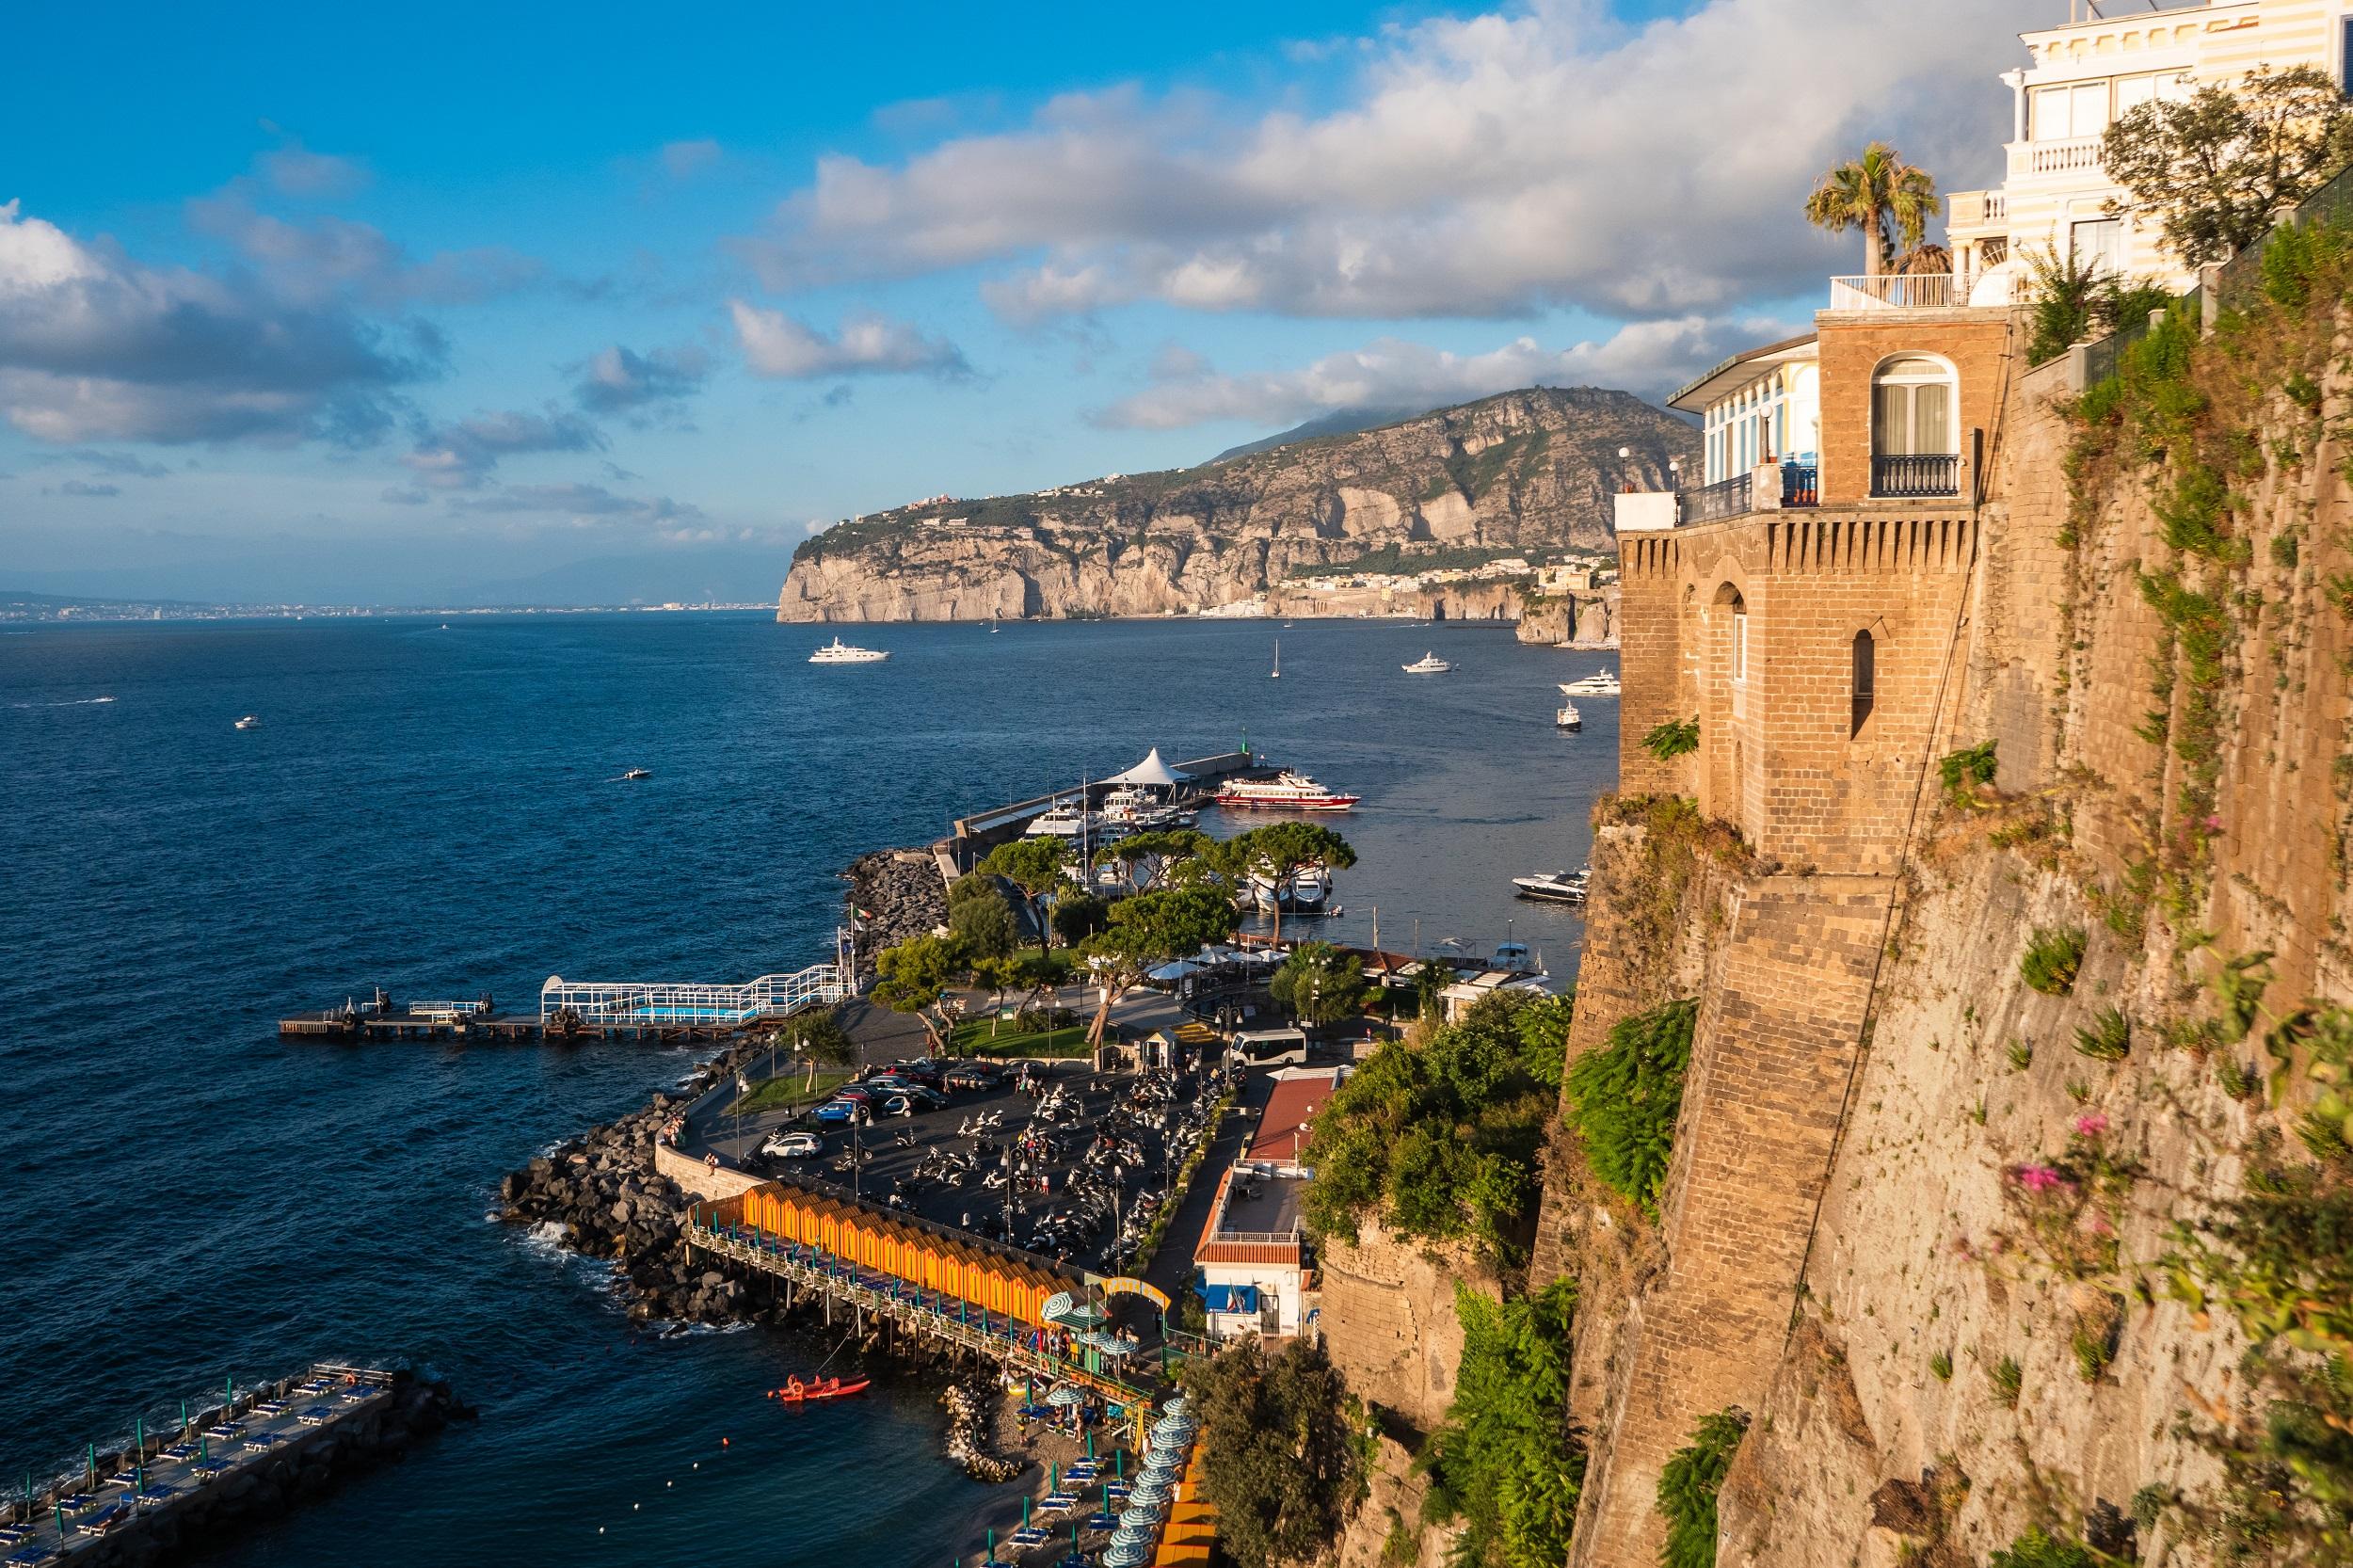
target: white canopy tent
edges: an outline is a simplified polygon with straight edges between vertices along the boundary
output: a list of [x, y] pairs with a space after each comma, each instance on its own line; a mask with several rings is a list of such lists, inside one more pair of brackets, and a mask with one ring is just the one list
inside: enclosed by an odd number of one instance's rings
[[1149, 753], [1146, 758], [1133, 767], [1104, 781], [1111, 785], [1125, 785], [1171, 790], [1190, 776], [1170, 768], [1162, 759], [1157, 745]]

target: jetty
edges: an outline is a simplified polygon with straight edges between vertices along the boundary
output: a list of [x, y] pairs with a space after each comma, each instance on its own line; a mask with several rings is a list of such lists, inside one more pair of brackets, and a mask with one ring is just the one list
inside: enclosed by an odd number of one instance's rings
[[729, 1037], [768, 1026], [810, 1007], [832, 1004], [856, 994], [854, 954], [850, 934], [838, 930], [834, 959], [792, 972], [767, 974], [739, 984], [665, 982], [572, 982], [552, 975], [542, 985], [536, 1013], [500, 1013], [488, 996], [471, 1001], [440, 1000], [395, 1002], [382, 987], [374, 987], [365, 1000], [348, 999], [342, 1006], [280, 1018], [278, 1029], [280, 1037], [353, 1040], [475, 1039], [514, 1042], [631, 1039], [668, 1043]]
[[104, 1449], [91, 1444], [81, 1466], [39, 1490], [29, 1485], [0, 1512], [0, 1560], [10, 1565], [152, 1563], [174, 1552], [209, 1543], [327, 1487], [342, 1473], [386, 1458], [465, 1412], [443, 1384], [423, 1383], [408, 1372], [327, 1363], [297, 1375], [239, 1392], [232, 1379], [203, 1401], [183, 1401], [180, 1417], [167, 1432], [136, 1421], [131, 1444]]
[[[1075, 784], [1048, 793], [969, 813], [952, 821], [950, 835], [930, 846], [949, 881], [973, 868], [994, 846], [1019, 837], [1030, 822], [1061, 803], [1096, 808], [1117, 784], [1115, 777]], [[1174, 804], [1194, 804], [1216, 792], [1217, 787], [1230, 777], [1260, 774], [1271, 776], [1278, 770], [1245, 748], [1169, 764], [1182, 780], [1173, 792]]]

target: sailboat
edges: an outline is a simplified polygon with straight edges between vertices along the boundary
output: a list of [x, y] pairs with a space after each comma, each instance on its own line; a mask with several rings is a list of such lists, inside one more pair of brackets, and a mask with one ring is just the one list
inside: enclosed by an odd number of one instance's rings
[[1280, 645], [1279, 638], [1274, 640], [1273, 660], [1273, 666], [1270, 679], [1280, 680]]

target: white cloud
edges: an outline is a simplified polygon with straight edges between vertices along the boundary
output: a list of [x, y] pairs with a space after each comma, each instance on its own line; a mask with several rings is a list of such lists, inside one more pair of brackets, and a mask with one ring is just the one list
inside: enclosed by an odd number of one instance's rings
[[355, 159], [312, 152], [296, 137], [288, 137], [278, 147], [260, 155], [256, 165], [274, 188], [285, 195], [308, 199], [341, 198], [357, 193], [370, 183], [369, 170]]
[[546, 268], [536, 260], [503, 247], [484, 247], [439, 253], [412, 262], [403, 248], [372, 225], [327, 215], [296, 221], [263, 212], [252, 202], [249, 181], [238, 180], [216, 194], [189, 201], [186, 208], [192, 227], [230, 244], [282, 298], [312, 302], [345, 297], [386, 309], [420, 304], [475, 304], [529, 287], [545, 280]]
[[675, 405], [700, 390], [709, 368], [709, 357], [700, 347], [656, 348], [642, 354], [617, 344], [603, 349], [574, 370], [574, 397], [581, 407], [598, 414], [628, 414], [665, 405]]
[[428, 331], [408, 330], [408, 347], [333, 297], [288, 298], [248, 276], [212, 277], [193, 270], [142, 266], [110, 244], [85, 244], [10, 201], [0, 204], [0, 417], [38, 440], [64, 443], [110, 440], [177, 441], [249, 440], [281, 443], [319, 438], [351, 443], [375, 440], [390, 427], [401, 402], [394, 389], [438, 370], [441, 346]]
[[969, 368], [961, 350], [945, 339], [925, 336], [913, 325], [870, 312], [848, 315], [831, 336], [780, 311], [760, 309], [739, 299], [730, 302], [730, 309], [747, 365], [755, 374], [772, 378], [803, 379], [867, 374], [928, 374], [952, 376], [968, 374]]
[[520, 410], [487, 412], [420, 431], [414, 450], [401, 456], [417, 484], [436, 489], [472, 489], [483, 486], [503, 456], [533, 453], [568, 453], [601, 450], [606, 441], [596, 426], [583, 416], [551, 407], [540, 414]]
[[736, 245], [772, 288], [1012, 263], [984, 287], [992, 307], [1017, 323], [1147, 298], [1205, 310], [1264, 310], [1306, 316], [1513, 315], [1561, 306], [1663, 318], [1784, 295], [1816, 280], [1836, 247], [1809, 232], [1799, 213], [1813, 178], [1871, 136], [1888, 136], [1955, 184], [1993, 176], [2009, 106], [1993, 74], [2015, 60], [2017, 28], [2044, 20], [2042, 0], [1942, 0], [1929, 19], [1916, 4], [1857, 6], [1853, 0], [1712, 0], [1689, 15], [1629, 29], [1595, 0], [1534, 0], [1496, 14], [1393, 26], [1342, 55], [1357, 62], [1330, 112], [1255, 112], [1182, 94], [1152, 99], [1130, 88], [1058, 98], [1017, 132], [951, 138], [894, 165], [826, 155], [809, 185], [780, 203], [769, 231]]
[[1277, 427], [1338, 408], [1441, 408], [1527, 386], [1608, 385], [1657, 392], [1773, 328], [1761, 322], [1721, 322], [1696, 316], [1629, 324], [1607, 340], [1552, 351], [1523, 336], [1488, 352], [1465, 355], [1386, 337], [1361, 348], [1329, 355], [1299, 370], [1218, 376], [1195, 355], [1163, 350], [1150, 387], [1096, 413], [1096, 424], [1115, 428], [1173, 429], [1224, 420]]

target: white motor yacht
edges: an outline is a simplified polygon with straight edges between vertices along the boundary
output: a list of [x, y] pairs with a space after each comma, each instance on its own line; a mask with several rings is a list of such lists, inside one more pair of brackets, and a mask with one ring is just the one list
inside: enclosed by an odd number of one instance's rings
[[1452, 666], [1449, 662], [1437, 659], [1433, 652], [1426, 652], [1422, 659], [1401, 666], [1404, 672], [1414, 674], [1433, 674], [1449, 672]]
[[888, 650], [876, 650], [844, 644], [838, 635], [831, 643], [815, 650], [809, 657], [808, 662], [814, 664], [862, 664], [887, 661], [889, 656]]
[[1262, 912], [1320, 913], [1324, 908], [1332, 889], [1332, 876], [1329, 869], [1320, 864], [1305, 867], [1280, 880], [1254, 872], [1246, 878], [1249, 902]]
[[1565, 696], [1615, 696], [1621, 695], [1621, 684], [1616, 671], [1606, 669], [1577, 680], [1560, 683], [1559, 688]]
[[248, 714], [237, 719], [234, 724], [234, 728], [239, 730], [248, 730], [259, 728], [260, 721], [257, 715]]
[[1534, 874], [1514, 878], [1513, 885], [1518, 896], [1543, 902], [1583, 904], [1588, 897], [1589, 870]]

